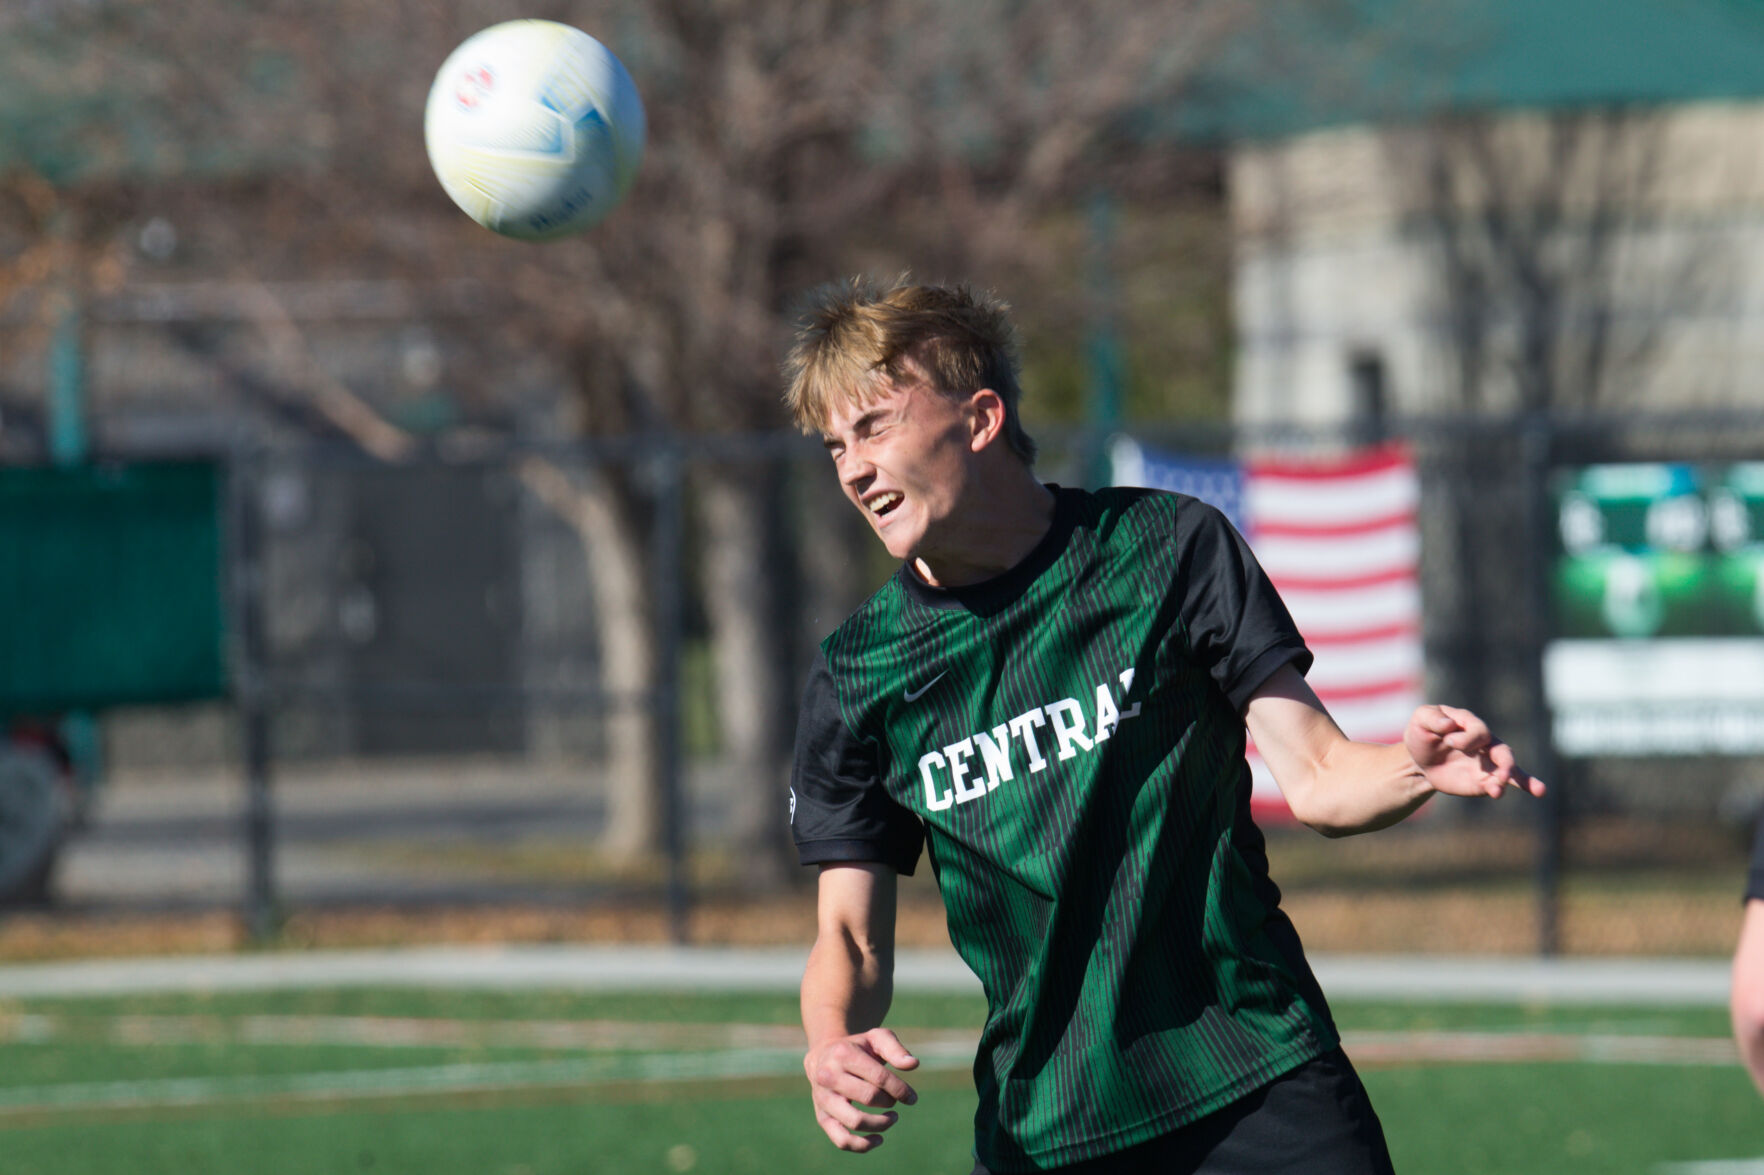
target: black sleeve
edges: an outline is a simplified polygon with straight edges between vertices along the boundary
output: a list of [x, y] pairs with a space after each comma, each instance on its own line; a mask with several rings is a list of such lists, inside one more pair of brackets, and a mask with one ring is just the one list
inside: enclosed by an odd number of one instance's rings
[[1313, 658], [1279, 596], [1246, 543], [1221, 512], [1207, 503], [1185, 497], [1179, 501], [1177, 516], [1178, 571], [1181, 615], [1191, 651], [1241, 714], [1255, 690], [1282, 665], [1292, 662], [1302, 674], [1310, 667]]
[[875, 742], [859, 741], [850, 734], [840, 713], [831, 673], [824, 656], [818, 653], [809, 675], [798, 723], [790, 795], [791, 829], [802, 865], [842, 861], [881, 862], [908, 876], [913, 872], [924, 841], [924, 828], [918, 817], [892, 800], [883, 787]]
[[1750, 860], [1745, 897], [1747, 901], [1755, 899], [1764, 899], [1764, 816], [1760, 816], [1755, 828], [1753, 845]]

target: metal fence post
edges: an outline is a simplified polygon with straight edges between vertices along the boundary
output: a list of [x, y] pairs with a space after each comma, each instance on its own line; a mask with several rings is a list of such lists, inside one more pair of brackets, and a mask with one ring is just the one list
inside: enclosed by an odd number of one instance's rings
[[1084, 273], [1087, 304], [1085, 345], [1087, 384], [1085, 423], [1089, 432], [1084, 459], [1084, 483], [1092, 487], [1108, 485], [1113, 473], [1107, 456], [1110, 439], [1121, 423], [1125, 363], [1119, 333], [1119, 289], [1113, 254], [1117, 238], [1118, 210], [1109, 192], [1098, 188], [1088, 199]]
[[263, 626], [263, 595], [265, 587], [258, 454], [251, 452], [245, 455], [235, 454], [229, 472], [230, 501], [235, 548], [234, 615], [238, 628], [234, 674], [234, 689], [239, 715], [247, 797], [244, 832], [247, 852], [247, 882], [244, 916], [248, 939], [260, 946], [272, 939], [280, 927], [274, 872], [274, 818], [271, 776], [271, 702], [267, 668], [267, 646]]
[[690, 894], [686, 870], [685, 805], [682, 770], [680, 699], [683, 598], [684, 462], [676, 440], [666, 436], [658, 440], [651, 459], [654, 499], [652, 545], [654, 578], [653, 617], [657, 658], [653, 718], [657, 783], [662, 796], [667, 867], [666, 898], [670, 939], [680, 945], [689, 939]]
[[1545, 691], [1543, 659], [1552, 624], [1550, 588], [1554, 549], [1552, 507], [1549, 484], [1555, 426], [1546, 412], [1528, 414], [1522, 423], [1521, 448], [1523, 458], [1527, 607], [1528, 611], [1526, 661], [1529, 743], [1527, 769], [1544, 780], [1549, 789], [1536, 806], [1537, 836], [1535, 866], [1539, 955], [1552, 957], [1561, 951], [1560, 887], [1565, 835], [1564, 782], [1554, 747], [1551, 713]]

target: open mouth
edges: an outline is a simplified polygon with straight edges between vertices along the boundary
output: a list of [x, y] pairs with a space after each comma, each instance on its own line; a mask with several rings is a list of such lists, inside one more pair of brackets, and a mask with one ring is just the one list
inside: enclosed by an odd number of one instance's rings
[[886, 516], [898, 508], [904, 500], [904, 496], [898, 492], [892, 491], [887, 491], [868, 500], [865, 504], [872, 514], [878, 517]]

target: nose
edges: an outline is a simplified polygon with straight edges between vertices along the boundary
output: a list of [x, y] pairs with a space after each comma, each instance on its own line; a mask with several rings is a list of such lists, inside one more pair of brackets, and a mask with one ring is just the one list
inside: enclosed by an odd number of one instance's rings
[[872, 463], [853, 446], [844, 450], [835, 460], [838, 477], [843, 485], [854, 490], [859, 488], [873, 478], [875, 472]]

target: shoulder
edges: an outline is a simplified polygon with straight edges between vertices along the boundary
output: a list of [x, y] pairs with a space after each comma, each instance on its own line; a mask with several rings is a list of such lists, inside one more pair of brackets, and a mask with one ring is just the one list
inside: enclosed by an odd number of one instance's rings
[[893, 675], [903, 655], [902, 646], [915, 624], [907, 590], [902, 579], [906, 573], [902, 567], [861, 604], [821, 642], [820, 651], [825, 666], [826, 686], [846, 703], [887, 686], [885, 680]]
[[1165, 490], [1134, 487], [1105, 487], [1097, 490], [1060, 489], [1061, 496], [1070, 496], [1077, 514], [1084, 524], [1106, 530], [1122, 527], [1133, 529], [1161, 529], [1166, 533], [1179, 523], [1185, 527], [1225, 521], [1225, 516], [1209, 503], [1186, 494]]
[[877, 634], [886, 632], [898, 626], [906, 595], [902, 580], [905, 567], [899, 569], [865, 600], [820, 643], [822, 652], [831, 662], [839, 655], [862, 649], [872, 644]]
[[1166, 558], [1186, 559], [1196, 546], [1210, 547], [1236, 533], [1226, 515], [1208, 502], [1179, 492], [1131, 487], [1109, 487], [1094, 491], [1064, 490], [1060, 493], [1072, 495], [1077, 530], [1090, 532], [1101, 550], [1130, 550], [1141, 555], [1160, 550]]

